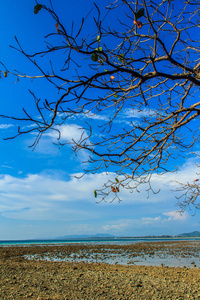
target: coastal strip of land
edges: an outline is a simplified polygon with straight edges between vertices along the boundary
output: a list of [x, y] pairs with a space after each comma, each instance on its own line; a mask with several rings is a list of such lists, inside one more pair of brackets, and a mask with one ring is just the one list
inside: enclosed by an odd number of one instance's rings
[[[160, 243], [155, 244], [143, 243], [139, 244], [122, 246], [116, 245], [80, 245], [48, 246], [0, 247], [0, 299], [71, 299], [178, 299], [200, 299], [200, 269], [194, 267], [190, 268], [184, 267], [172, 267], [162, 266], [158, 267], [148, 266], [127, 265], [100, 263], [93, 263], [77, 262], [76, 257], [78, 253], [84, 254], [92, 250], [94, 252], [99, 253], [100, 249], [105, 253], [109, 251], [127, 251], [133, 254], [136, 250], [140, 253], [147, 252], [152, 256], [155, 249], [159, 249], [160, 254], [165, 247], [178, 251], [182, 248], [184, 256], [190, 249], [194, 249], [194, 253], [199, 254], [199, 243], [189, 244], [186, 242], [164, 244]], [[61, 257], [72, 254], [75, 253], [72, 262], [58, 260], [56, 261], [49, 261], [45, 260], [47, 255]]]

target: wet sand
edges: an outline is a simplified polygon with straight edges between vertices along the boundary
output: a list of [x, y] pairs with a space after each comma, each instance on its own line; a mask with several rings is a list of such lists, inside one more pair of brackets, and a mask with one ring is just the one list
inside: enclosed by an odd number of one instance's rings
[[[103, 255], [102, 258], [102, 263], [92, 263], [76, 262], [76, 257], [81, 254], [85, 256], [92, 251], [94, 254], [102, 251], [105, 255], [109, 252], [128, 252], [129, 255], [146, 253], [151, 256], [157, 251], [160, 254], [168, 248], [171, 253], [191, 256], [191, 251], [199, 260], [200, 243], [178, 242], [169, 242], [167, 243], [141, 243], [130, 245], [72, 245], [58, 246], [4, 247], [0, 247], [0, 299], [85, 299], [174, 299], [200, 299], [200, 269], [195, 267], [189, 268], [170, 267], [162, 266], [158, 267], [114, 264], [114, 265], [103, 263]], [[62, 259], [73, 255], [74, 262], [60, 261], [49, 261], [41, 260], [47, 257]], [[26, 259], [31, 257], [37, 254], [37, 260]]]

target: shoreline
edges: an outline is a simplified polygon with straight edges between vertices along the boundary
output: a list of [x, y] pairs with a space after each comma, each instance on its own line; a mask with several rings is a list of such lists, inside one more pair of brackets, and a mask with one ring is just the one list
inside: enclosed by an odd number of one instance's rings
[[116, 243], [125, 242], [129, 243], [133, 242], [141, 242], [172, 241], [200, 241], [200, 237], [196, 236], [198, 237], [124, 237], [102, 238], [80, 238], [52, 239], [36, 239], [14, 240], [0, 240], [0, 247], [8, 246], [9, 245], [13, 246], [18, 245], [42, 245], [51, 244], [55, 245], [59, 244], [84, 243], [88, 242], [89, 243], [99, 242], [110, 243]]
[[126, 244], [115, 244], [87, 243], [53, 244], [37, 244], [8, 246], [0, 247], [0, 258], [5, 256], [12, 257], [21, 257], [21, 259], [41, 261], [68, 262], [105, 263], [111, 264], [134, 265], [158, 266], [179, 267], [187, 267], [191, 268], [195, 267], [200, 268], [200, 241], [174, 241], [141, 242]]
[[[130, 265], [108, 264], [103, 261], [99, 263], [76, 262], [75, 258], [73, 262], [59, 261], [47, 261], [43, 260], [47, 253], [61, 257], [72, 253], [81, 253], [81, 251], [97, 253], [101, 248], [103, 253], [120, 251], [123, 254], [125, 250], [132, 254], [137, 251], [141, 253], [149, 253], [156, 249], [161, 253], [165, 247], [171, 251], [180, 252], [180, 248], [185, 249], [184, 256], [192, 248], [199, 259], [200, 242], [193, 245], [189, 242], [174, 242], [162, 243], [156, 242], [151, 245], [148, 243], [143, 243], [123, 246], [111, 245], [92, 246], [84, 245], [51, 246], [15, 247], [0, 247], [0, 266], [1, 270], [0, 283], [0, 291], [1, 299], [49, 299], [90, 299], [128, 299], [153, 299], [200, 299], [200, 268], [195, 268], [158, 266], [160, 267]], [[25, 256], [38, 254], [38, 260], [28, 260]]]

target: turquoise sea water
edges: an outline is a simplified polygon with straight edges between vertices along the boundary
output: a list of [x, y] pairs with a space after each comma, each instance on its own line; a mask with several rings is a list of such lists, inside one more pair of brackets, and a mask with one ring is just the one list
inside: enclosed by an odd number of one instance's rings
[[124, 237], [120, 238], [93, 238], [71, 239], [52, 239], [46, 240], [48, 239], [40, 240], [18, 240], [0, 241], [0, 246], [10, 246], [21, 245], [19, 246], [28, 245], [59, 245], [75, 243], [82, 244], [116, 244], [120, 245], [131, 244], [139, 242], [153, 242], [174, 241], [200, 241], [200, 238], [139, 238]]

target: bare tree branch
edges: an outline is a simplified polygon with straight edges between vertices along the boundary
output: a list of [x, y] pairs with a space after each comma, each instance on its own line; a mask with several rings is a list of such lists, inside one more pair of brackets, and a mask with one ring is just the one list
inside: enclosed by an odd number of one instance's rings
[[[46, 37], [46, 48], [28, 54], [16, 37], [17, 47], [13, 47], [28, 59], [36, 68], [37, 74], [25, 74], [7, 69], [3, 63], [1, 72], [6, 77], [8, 73], [19, 79], [47, 80], [59, 93], [56, 100], [38, 99], [35, 94], [31, 92], [39, 115], [34, 118], [27, 108], [23, 109], [25, 117], [7, 116], [0, 116], [20, 121], [26, 121], [35, 126], [28, 129], [19, 128], [16, 136], [33, 132], [37, 132], [36, 140], [32, 146], [35, 147], [44, 133], [55, 129], [58, 133], [58, 143], [60, 147], [70, 143], [63, 141], [59, 126], [64, 124], [72, 118], [86, 120], [81, 127], [84, 133], [78, 141], [72, 140], [72, 147], [75, 153], [83, 149], [90, 153], [89, 161], [91, 168], [83, 171], [95, 173], [103, 170], [116, 172], [116, 181], [108, 180], [102, 189], [95, 191], [95, 196], [101, 195], [101, 200], [105, 200], [109, 195], [113, 195], [113, 199], [120, 201], [120, 189], [125, 188], [136, 191], [141, 184], [149, 183], [149, 191], [155, 192], [151, 185], [151, 178], [154, 173], [161, 174], [172, 171], [169, 161], [174, 161], [174, 170], [177, 170], [176, 160], [178, 156], [189, 157], [195, 152], [195, 146], [199, 141], [199, 127], [194, 131], [192, 125], [193, 121], [199, 119], [200, 111], [199, 91], [200, 85], [200, 74], [199, 41], [195, 30], [199, 29], [200, 6], [198, 1], [182, 1], [177, 8], [174, 0], [155, 1], [139, 0], [134, 1], [122, 0], [116, 0], [106, 8], [107, 12], [102, 18], [100, 10], [95, 3], [95, 10], [89, 12], [88, 16], [82, 19], [79, 29], [75, 32], [73, 21], [71, 31], [65, 27], [54, 10], [51, 0], [49, 7], [43, 5], [40, 12], [45, 11], [50, 14], [55, 25], [55, 32], [50, 32]], [[198, 209], [199, 186], [196, 182], [186, 184], [180, 183], [184, 199], [180, 206], [183, 211], [189, 205], [194, 205]], [[93, 16], [93, 33], [86, 37], [83, 32], [88, 20], [91, 27], [91, 20]], [[122, 16], [115, 25], [109, 23], [108, 15], [118, 15]], [[56, 58], [64, 53], [66, 58], [60, 69], [56, 64]], [[45, 70], [41, 63], [42, 57], [49, 57], [49, 71]], [[89, 117], [101, 117], [101, 125], [96, 126], [90, 121]], [[136, 121], [134, 114], [139, 116]]]

